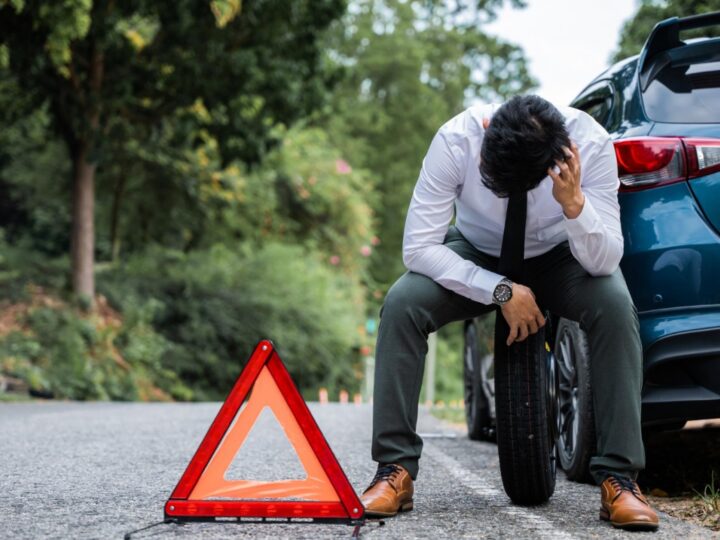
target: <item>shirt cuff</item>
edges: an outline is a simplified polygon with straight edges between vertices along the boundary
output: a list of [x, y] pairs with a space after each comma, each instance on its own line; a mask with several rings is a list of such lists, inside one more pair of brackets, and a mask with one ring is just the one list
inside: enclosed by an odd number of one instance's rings
[[590, 202], [589, 198], [585, 196], [583, 208], [576, 218], [571, 219], [563, 214], [567, 229], [569, 235], [579, 235], [588, 234], [592, 232], [596, 229], [596, 225], [599, 219], [600, 219], [596, 211]]
[[505, 276], [503, 276], [478, 266], [478, 270], [472, 281], [472, 288], [474, 292], [472, 299], [481, 303], [489, 305], [493, 304], [492, 299], [495, 288]]

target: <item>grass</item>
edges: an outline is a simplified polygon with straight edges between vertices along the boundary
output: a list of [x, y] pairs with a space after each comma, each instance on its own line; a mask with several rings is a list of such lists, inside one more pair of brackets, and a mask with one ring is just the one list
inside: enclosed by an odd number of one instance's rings
[[713, 469], [711, 476], [711, 480], [710, 484], [706, 485], [702, 493], [696, 490], [697, 497], [696, 498], [702, 506], [704, 516], [704, 520], [715, 526], [716, 530], [720, 527], [720, 486], [716, 486], [715, 481], [715, 472]]
[[435, 405], [431, 407], [430, 411], [432, 415], [441, 420], [446, 421], [452, 424], [458, 424], [465, 425], [466, 420], [464, 407], [442, 406]]
[[16, 394], [12, 393], [0, 392], [0, 403], [4, 403], [23, 402], [32, 401], [32, 399], [29, 395], [25, 394]]

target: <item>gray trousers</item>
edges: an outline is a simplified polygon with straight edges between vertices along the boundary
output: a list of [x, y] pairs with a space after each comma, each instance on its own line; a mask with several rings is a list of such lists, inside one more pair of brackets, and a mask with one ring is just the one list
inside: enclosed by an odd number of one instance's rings
[[[590, 470], [597, 484], [603, 480], [602, 471], [616, 472], [635, 478], [645, 463], [641, 426], [642, 349], [637, 312], [620, 269], [608, 276], [591, 277], [573, 256], [566, 241], [543, 254], [526, 260], [528, 282], [523, 284], [531, 288], [541, 309], [549, 309], [552, 313], [578, 322], [588, 335], [597, 440], [597, 454], [591, 459]], [[465, 320], [490, 312], [497, 307], [479, 303], [446, 289], [424, 275], [408, 272], [397, 280], [388, 292], [382, 308], [376, 348], [373, 418], [372, 459], [380, 463], [399, 463], [409, 471], [413, 479], [417, 477], [423, 441], [416, 431], [419, 396], [423, 378], [428, 334], [450, 322]], [[495, 272], [499, 260], [475, 248], [452, 226], [443, 243], [462, 257]]]

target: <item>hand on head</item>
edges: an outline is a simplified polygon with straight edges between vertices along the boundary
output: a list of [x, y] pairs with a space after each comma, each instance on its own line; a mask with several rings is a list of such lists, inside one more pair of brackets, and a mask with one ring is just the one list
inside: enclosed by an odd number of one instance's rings
[[580, 157], [578, 148], [576, 144], [572, 143], [570, 149], [563, 145], [563, 151], [565, 154], [565, 160], [555, 160], [559, 172], [555, 172], [554, 167], [548, 168], [548, 174], [553, 181], [553, 186], [552, 195], [563, 208], [564, 213], [568, 218], [573, 219], [577, 217], [581, 211], [584, 205], [584, 196], [581, 190], [581, 180]]

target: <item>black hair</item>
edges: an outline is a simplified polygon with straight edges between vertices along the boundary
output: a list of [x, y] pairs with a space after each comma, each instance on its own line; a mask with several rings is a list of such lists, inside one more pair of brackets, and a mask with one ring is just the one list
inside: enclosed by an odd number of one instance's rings
[[483, 184], [500, 197], [506, 197], [516, 191], [528, 191], [536, 187], [547, 175], [548, 168], [555, 165], [555, 159], [564, 159], [563, 145], [570, 147], [570, 141], [563, 114], [551, 103], [536, 95], [524, 95], [513, 97], [499, 107], [492, 117], [489, 126], [485, 131], [482, 143], [479, 169]]

